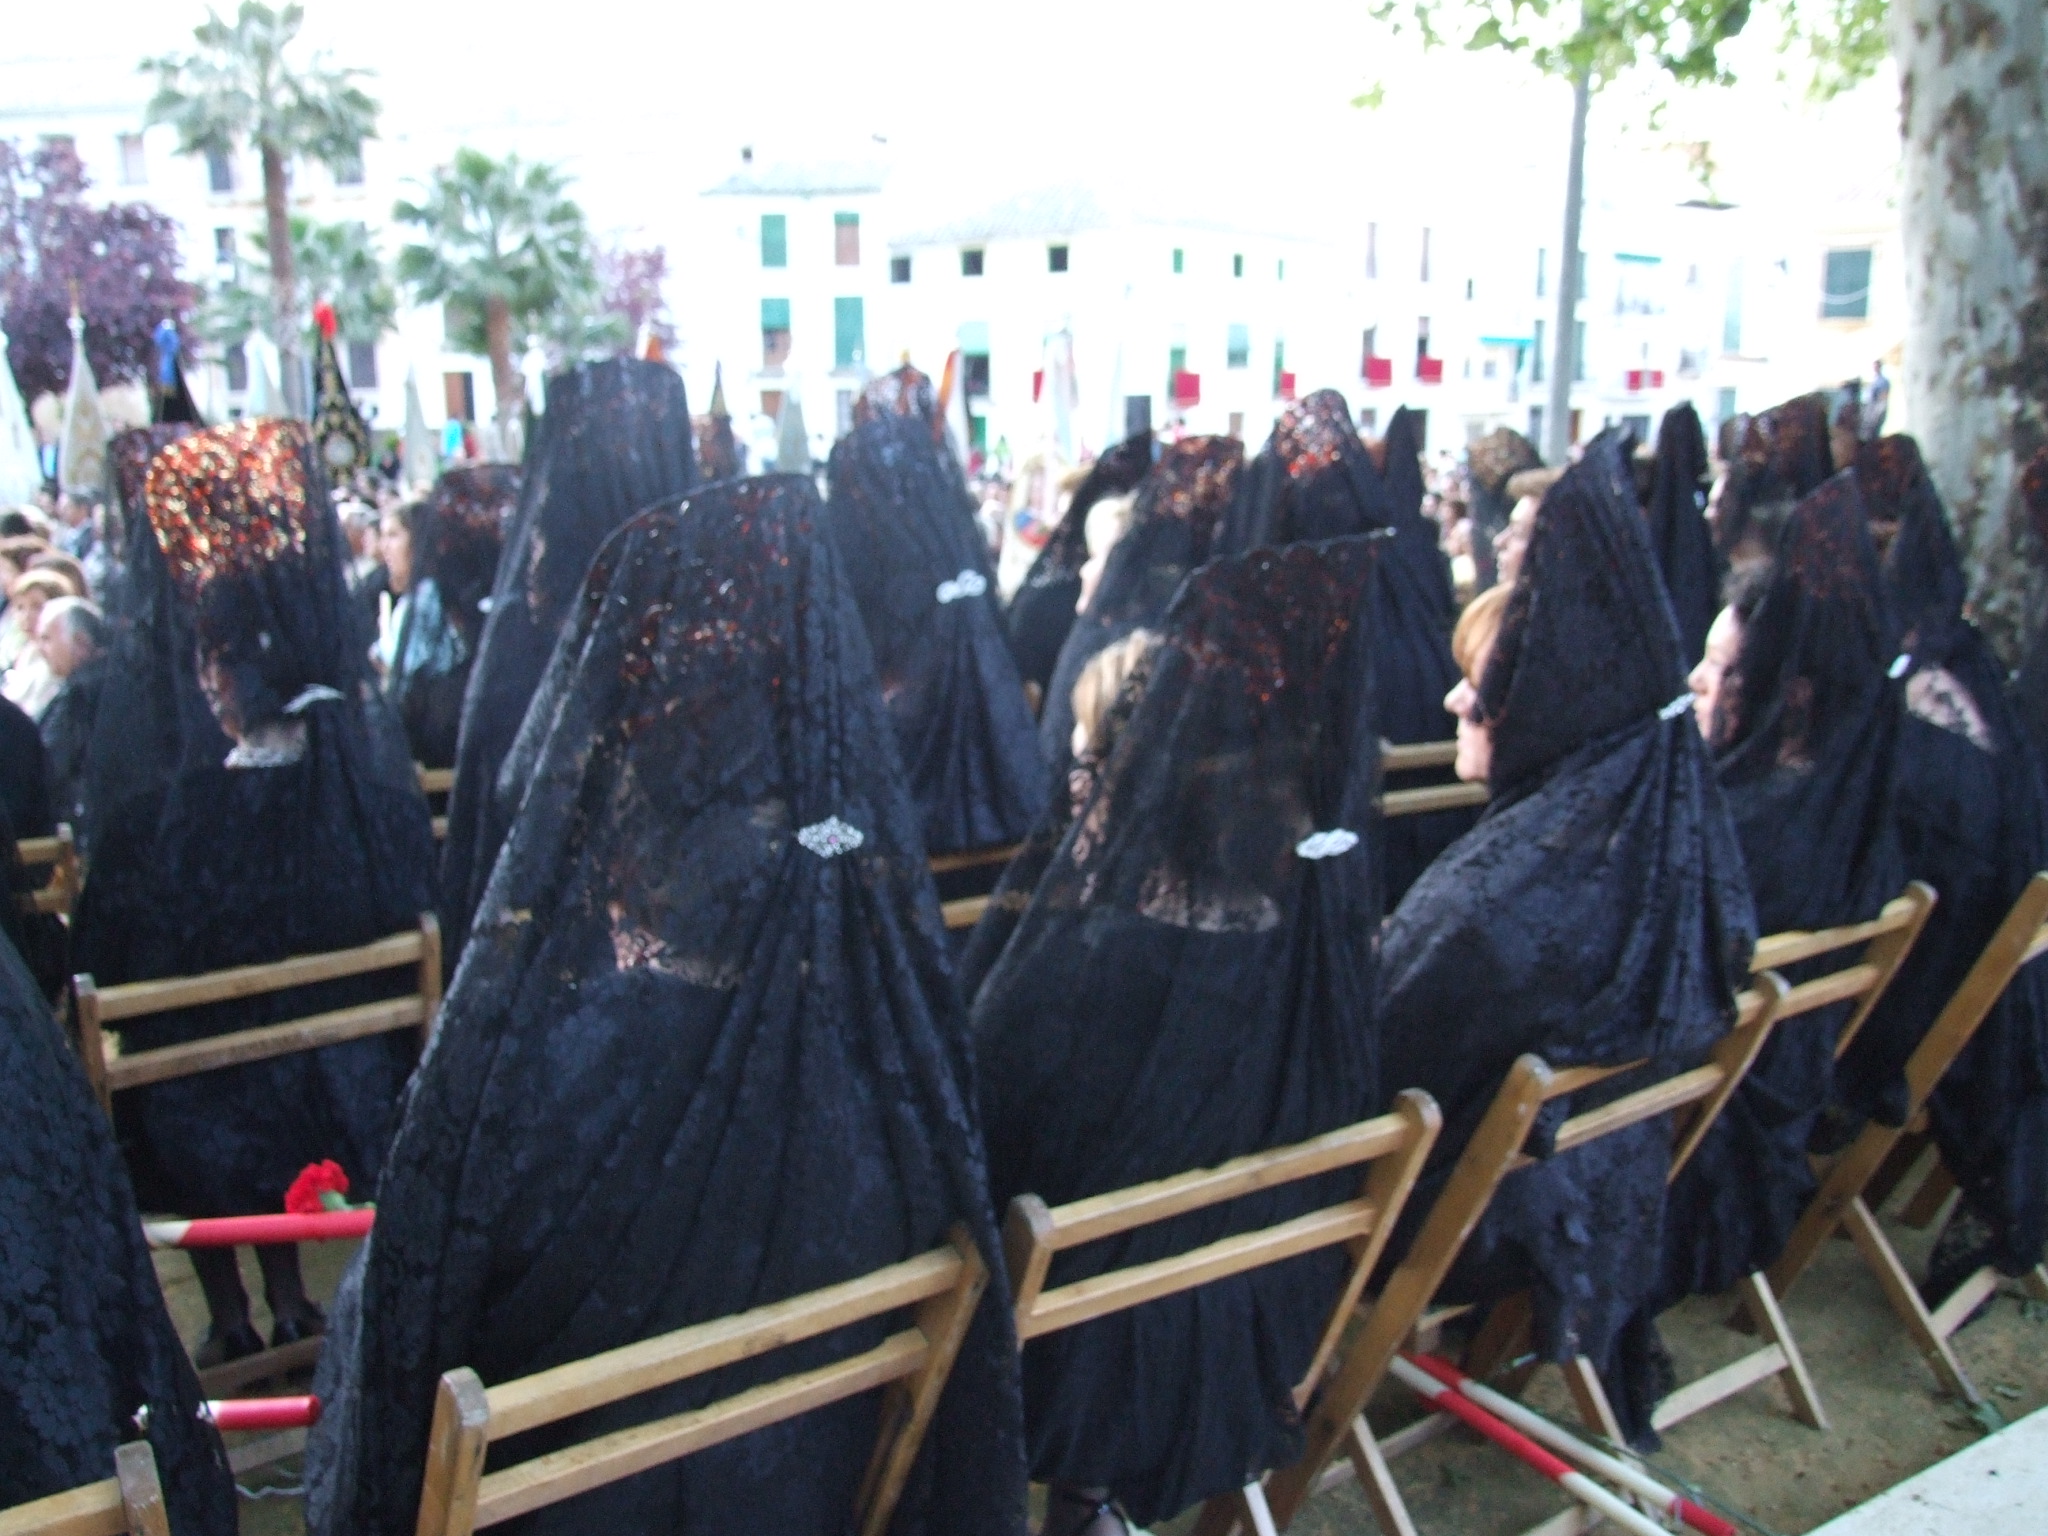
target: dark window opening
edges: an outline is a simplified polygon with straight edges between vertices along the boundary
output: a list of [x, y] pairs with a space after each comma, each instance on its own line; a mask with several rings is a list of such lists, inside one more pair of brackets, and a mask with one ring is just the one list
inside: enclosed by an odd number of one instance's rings
[[987, 397], [990, 392], [990, 361], [987, 353], [967, 353], [963, 359], [963, 379], [965, 394], [970, 399]]
[[226, 349], [224, 358], [228, 389], [233, 392], [245, 391], [249, 384], [249, 370], [246, 349], [244, 343], [236, 343]]
[[473, 374], [467, 371], [444, 373], [444, 399], [446, 414], [449, 419], [464, 422], [475, 422], [475, 395]]
[[376, 350], [373, 342], [352, 340], [347, 343], [347, 372], [349, 387], [356, 390], [374, 388], [378, 383]]
[[220, 149], [210, 149], [205, 152], [207, 165], [210, 191], [214, 193], [228, 193], [234, 191], [234, 178], [232, 162], [228, 154]]
[[984, 275], [985, 261], [985, 251], [980, 248], [969, 248], [961, 250], [961, 267], [962, 275], [968, 277], [978, 277]]
[[907, 256], [891, 257], [890, 268], [890, 280], [892, 284], [908, 284], [911, 280], [911, 258]]
[[1064, 244], [1048, 246], [1048, 271], [1055, 273], [1063, 273], [1069, 271], [1070, 247]]

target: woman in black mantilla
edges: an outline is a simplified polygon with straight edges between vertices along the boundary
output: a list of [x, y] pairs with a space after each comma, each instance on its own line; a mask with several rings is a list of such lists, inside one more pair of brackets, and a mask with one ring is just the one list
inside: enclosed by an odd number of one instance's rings
[[[1544, 498], [1517, 583], [1498, 600], [1497, 635], [1467, 638], [1466, 681], [1445, 702], [1460, 721], [1460, 776], [1485, 776], [1493, 796], [1478, 824], [1424, 872], [1389, 920], [1380, 945], [1380, 1026], [1385, 1090], [1419, 1085], [1439, 1100], [1445, 1125], [1397, 1245], [1427, 1210], [1518, 1055], [1533, 1051], [1555, 1068], [1647, 1061], [1658, 1075], [1695, 1063], [1730, 1024], [1756, 935], [1738, 842], [1692, 715], [1676, 634], [1617, 431], [1602, 434]], [[1543, 1155], [1564, 1117], [1637, 1085], [1635, 1074], [1546, 1106], [1530, 1140], [1542, 1161], [1503, 1182], [1448, 1280], [1444, 1299], [1485, 1302], [1533, 1289], [1538, 1350], [1548, 1359], [1590, 1356], [1631, 1432], [1648, 1428], [1647, 1354], [1622, 1335], [1655, 1286], [1671, 1142], [1664, 1122], [1655, 1119], [1555, 1158]]]
[[666, 365], [629, 359], [612, 359], [568, 368], [547, 379], [547, 407], [523, 467], [518, 506], [507, 534], [464, 702], [440, 884], [446, 953], [452, 971], [524, 785], [501, 781], [500, 771], [593, 556], [605, 538], [639, 510], [686, 491], [695, 481], [691, 422], [682, 380]]
[[[204, 721], [173, 707], [139, 713], [132, 725], [152, 736], [169, 720], [181, 726], [179, 756], [160, 780], [107, 808], [75, 931], [79, 966], [103, 985], [222, 969], [357, 945], [414, 926], [431, 904], [432, 831], [409, 766], [382, 751], [371, 715], [382, 708], [370, 690], [345, 587], [345, 547], [303, 424], [264, 419], [201, 432], [158, 453], [148, 470], [147, 507], [175, 611], [159, 613], [158, 638], [196, 647], [196, 682], [211, 706]], [[117, 1123], [143, 1205], [192, 1217], [277, 1211], [294, 1176], [308, 1163], [333, 1158], [362, 1190], [374, 1186], [413, 1049], [410, 1039], [387, 1034], [137, 1088], [116, 1098]], [[389, 989], [380, 977], [334, 982], [137, 1020], [120, 1032], [128, 1050], [163, 1046], [365, 1002]], [[193, 1256], [213, 1317], [201, 1361], [235, 1358], [260, 1348], [231, 1251], [198, 1249]], [[278, 1344], [319, 1332], [323, 1321], [301, 1287], [295, 1247], [259, 1249]], [[176, 676], [182, 664], [164, 657], [150, 675]], [[137, 738], [129, 750], [144, 757], [162, 744]]]
[[[1365, 1117], [1378, 1093], [1371, 1018], [1372, 946], [1380, 900], [1367, 825], [1379, 772], [1368, 652], [1375, 541], [1350, 539], [1215, 560], [1190, 578], [1173, 604], [1136, 703], [972, 1010], [993, 1184], [999, 1202], [1032, 1191], [1055, 1205], [1307, 1138]], [[1342, 1282], [1341, 1254], [1321, 1254], [1170, 1298], [1032, 1342], [1024, 1360], [1027, 1437], [1034, 1475], [1055, 1484], [1051, 1536], [1118, 1530], [1112, 1497], [1145, 1524], [1292, 1459], [1300, 1442], [1292, 1397]], [[1056, 1257], [1049, 1285], [1159, 1257], [1307, 1210], [1329, 1191], [1295, 1188], [1193, 1215]]]
[[[807, 477], [724, 482], [633, 519], [601, 551], [507, 765], [528, 789], [494, 871], [435, 1041], [415, 1077], [379, 1195], [378, 1226], [347, 1281], [317, 1387], [328, 1407], [312, 1446], [310, 1528], [327, 1536], [403, 1536], [413, 1530], [437, 1377], [466, 1364], [491, 1383], [858, 1276], [935, 1246], [962, 1221], [995, 1267], [893, 1529], [900, 1532], [1021, 1534], [1024, 1501], [1015, 1344], [985, 1179], [968, 1047], [920, 833], [864, 638]], [[518, 1523], [521, 1533], [741, 1531], [838, 1536], [876, 1436], [877, 1394], [866, 1394], [542, 1511]], [[852, 1330], [581, 1418], [558, 1432], [585, 1435], [679, 1410], [876, 1342], [882, 1325]]]
[[[2039, 763], [2006, 693], [2005, 670], [1964, 610], [1965, 580], [1944, 510], [1912, 438], [1891, 435], [1860, 446], [1855, 472], [1883, 560], [1883, 581], [1900, 631], [1906, 712], [1900, 735], [1898, 818], [1907, 875], [1933, 884], [1939, 899], [1919, 939], [1840, 1067], [1838, 1089], [1851, 1121], [1870, 1113], [1895, 1123], [1904, 1105], [1903, 1065], [2035, 872], [2048, 867], [2048, 815]], [[2048, 1225], [2048, 973], [2037, 964], [2021, 968], [1928, 1103], [1936, 1142], [1964, 1194], [1933, 1252], [1924, 1291], [1937, 1302], [1985, 1262], [2014, 1275], [2040, 1262]]]
[[1540, 454], [1527, 438], [1510, 428], [1500, 427], [1472, 444], [1467, 452], [1471, 501], [1470, 551], [1475, 567], [1477, 590], [1484, 591], [1499, 581], [1493, 540], [1506, 529], [1515, 500], [1507, 492], [1508, 482], [1519, 473], [1543, 466]]
[[[1384, 441], [1385, 469], [1379, 468], [1352, 426], [1348, 404], [1339, 392], [1323, 389], [1288, 407], [1275, 424], [1267, 447], [1246, 471], [1229, 527], [1218, 548], [1231, 551], [1387, 529], [1395, 536], [1380, 563], [1374, 658], [1380, 672], [1375, 691], [1383, 737], [1396, 744], [1441, 741], [1446, 733], [1441, 700], [1458, 678], [1448, 645], [1455, 609], [1448, 564], [1439, 547], [1435, 528], [1424, 515], [1418, 417], [1405, 407], [1396, 412]], [[1377, 819], [1386, 900], [1395, 904], [1425, 867], [1474, 822], [1471, 811], [1457, 810], [1382, 822]]]
[[108, 1479], [118, 1444], [136, 1437], [139, 1414], [155, 1455], [172, 1526], [179, 1536], [234, 1536], [237, 1520], [233, 1481], [217, 1434], [199, 1418], [201, 1388], [168, 1315], [119, 1152], [72, 1048], [6, 936], [0, 938], [0, 1111], [8, 1130], [0, 1140], [0, 1509]]
[[1071, 695], [1083, 669], [1096, 654], [1137, 629], [1157, 624], [1186, 576], [1208, 560], [1232, 503], [1243, 462], [1243, 446], [1232, 438], [1202, 435], [1167, 446], [1137, 489], [1127, 530], [1110, 546], [1100, 580], [1066, 637], [1039, 718], [1040, 755], [1052, 770], [1057, 794], [1071, 760], [1074, 717]]
[[510, 466], [486, 465], [446, 471], [425, 498], [393, 508], [384, 518], [379, 542], [393, 602], [383, 617], [375, 653], [384, 695], [400, 717], [413, 759], [431, 769], [453, 766], [464, 695], [488, 609], [490, 594], [503, 547], [505, 527], [518, 501], [519, 472]]
[[[1887, 674], [1896, 649], [1855, 475], [1844, 471], [1803, 500], [1786, 523], [1774, 560], [1739, 582], [1732, 603], [1716, 618], [1691, 681], [1699, 723], [1714, 752], [1717, 772], [1740, 840], [1761, 934], [1824, 928], [1872, 919], [1906, 882], [1893, 805], [1901, 711], [1900, 685]], [[1811, 1130], [1830, 1097], [1836, 1039], [1848, 1013], [1846, 1003], [1780, 1023], [1670, 1193], [1663, 1306], [1690, 1294], [1717, 1294], [1777, 1257], [1817, 1186], [1807, 1156]]]
[[1709, 509], [1715, 549], [1724, 562], [1737, 567], [1768, 559], [1777, 539], [1776, 515], [1757, 520], [1756, 513], [1781, 514], [1832, 476], [1838, 467], [1833, 459], [1828, 396], [1819, 393], [1794, 398], [1761, 413], [1723, 425], [1734, 429], [1735, 450], [1728, 454], [1723, 476], [1711, 492]]
[[927, 853], [936, 854], [1015, 842], [1028, 831], [1044, 800], [1044, 767], [1039, 761], [1031, 712], [1003, 628], [986, 553], [959, 467], [943, 440], [930, 381], [908, 364], [871, 382], [855, 408], [854, 427], [831, 452], [826, 524], [864, 623], [912, 794], [922, 814]]
[[1058, 526], [1052, 531], [1008, 605], [1006, 623], [1021, 677], [1045, 693], [1066, 637], [1074, 624], [1081, 590], [1081, 571], [1088, 558], [1086, 523], [1089, 510], [1106, 497], [1124, 495], [1136, 489], [1151, 468], [1154, 446], [1149, 432], [1126, 439], [1100, 456], [1075, 491]]
[[1719, 611], [1723, 564], [1714, 547], [1713, 534], [1704, 514], [1709, 466], [1705, 436], [1698, 414], [1688, 401], [1667, 410], [1659, 428], [1650, 487], [1645, 507], [1651, 543], [1678, 623], [1683, 656], [1689, 659], [1702, 655], [1708, 630]]

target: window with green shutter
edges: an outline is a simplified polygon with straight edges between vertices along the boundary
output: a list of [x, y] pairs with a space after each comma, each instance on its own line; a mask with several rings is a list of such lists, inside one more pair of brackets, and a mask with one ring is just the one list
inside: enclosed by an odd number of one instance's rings
[[790, 352], [791, 336], [791, 307], [788, 298], [763, 298], [761, 302], [761, 325], [763, 340], [763, 368], [779, 368], [786, 360]]
[[763, 214], [760, 221], [761, 262], [764, 268], [782, 268], [787, 266], [787, 222], [785, 214]]
[[1233, 369], [1247, 367], [1249, 358], [1249, 327], [1241, 324], [1233, 324], [1228, 327], [1228, 336], [1226, 366]]
[[834, 298], [835, 337], [835, 367], [840, 369], [857, 368], [864, 360], [864, 305], [862, 297]]
[[1870, 248], [1828, 250], [1825, 257], [1824, 287], [1821, 317], [1833, 319], [1868, 319], [1873, 252]]

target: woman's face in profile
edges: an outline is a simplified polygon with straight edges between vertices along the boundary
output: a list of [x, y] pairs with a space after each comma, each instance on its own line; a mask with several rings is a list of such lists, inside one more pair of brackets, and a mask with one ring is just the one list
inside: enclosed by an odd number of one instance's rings
[[[1461, 677], [1458, 683], [1444, 698], [1444, 708], [1455, 717], [1457, 750], [1454, 766], [1455, 775], [1464, 782], [1485, 782], [1491, 773], [1492, 725], [1485, 720], [1477, 688], [1470, 679]], [[1475, 670], [1482, 677], [1493, 648], [1490, 643], [1475, 660]]]
[[1540, 502], [1537, 497], [1524, 497], [1515, 505], [1506, 524], [1493, 539], [1498, 584], [1512, 586], [1517, 578], [1529, 543]]
[[1689, 675], [1688, 684], [1692, 694], [1695, 717], [1702, 738], [1712, 743], [1715, 714], [1719, 704], [1726, 675], [1739, 654], [1741, 643], [1741, 625], [1734, 609], [1728, 606], [1718, 614], [1707, 635], [1702, 658]]

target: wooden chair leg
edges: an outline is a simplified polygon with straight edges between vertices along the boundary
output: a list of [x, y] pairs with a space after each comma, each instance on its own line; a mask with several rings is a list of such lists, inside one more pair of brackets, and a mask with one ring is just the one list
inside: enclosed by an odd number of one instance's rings
[[1563, 1366], [1563, 1375], [1581, 1419], [1588, 1427], [1618, 1449], [1626, 1447], [1627, 1439], [1591, 1361], [1583, 1356], [1577, 1356]]
[[1189, 1536], [1234, 1536], [1247, 1519], [1248, 1514], [1244, 1506], [1242, 1491], [1226, 1494], [1214, 1495], [1205, 1501]]
[[1891, 1305], [1943, 1387], [1973, 1408], [1983, 1402], [1944, 1336], [1939, 1333], [1914, 1284], [1865, 1202], [1857, 1197], [1843, 1210], [1842, 1221], [1872, 1270]]
[[116, 1475], [122, 1499], [127, 1531], [133, 1536], [171, 1536], [167, 1511], [152, 1447], [146, 1440], [122, 1444], [115, 1450]]
[[1788, 1396], [1793, 1415], [1809, 1427], [1826, 1433], [1831, 1427], [1813, 1380], [1794, 1335], [1765, 1276], [1755, 1272], [1738, 1282], [1737, 1291], [1763, 1337], [1781, 1353], [1785, 1362], [1777, 1375]]
[[1945, 1340], [1953, 1335], [1983, 1303], [1997, 1295], [2003, 1279], [1995, 1269], [1987, 1265], [1980, 1268], [1963, 1282], [1930, 1312], [1930, 1322], [1935, 1332]]
[[1532, 1326], [1533, 1304], [1529, 1293], [1521, 1292], [1504, 1299], [1492, 1308], [1466, 1351], [1465, 1368], [1467, 1374], [1478, 1380], [1489, 1380], [1503, 1367], [1518, 1357], [1524, 1347]]
[[1419, 1536], [1394, 1481], [1387, 1462], [1365, 1416], [1361, 1412], [1353, 1422], [1344, 1448], [1356, 1472], [1360, 1486], [1373, 1513], [1381, 1536]]
[[429, 1441], [416, 1536], [472, 1536], [480, 1481], [488, 1447], [489, 1408], [483, 1384], [473, 1371], [465, 1368], [444, 1374], [439, 1385]]
[[1924, 1230], [1933, 1223], [1950, 1196], [1957, 1188], [1956, 1181], [1943, 1162], [1937, 1161], [1917, 1190], [1904, 1207], [1900, 1216], [1901, 1223], [1916, 1230]]
[[1866, 1203], [1873, 1211], [1882, 1209], [1898, 1186], [1908, 1177], [1931, 1143], [1931, 1137], [1925, 1130], [1915, 1126], [1908, 1126], [1868, 1181], [1862, 1193]]
[[2048, 1304], [2048, 1266], [2036, 1265], [2022, 1277], [2022, 1284], [2032, 1299], [2037, 1303]]

